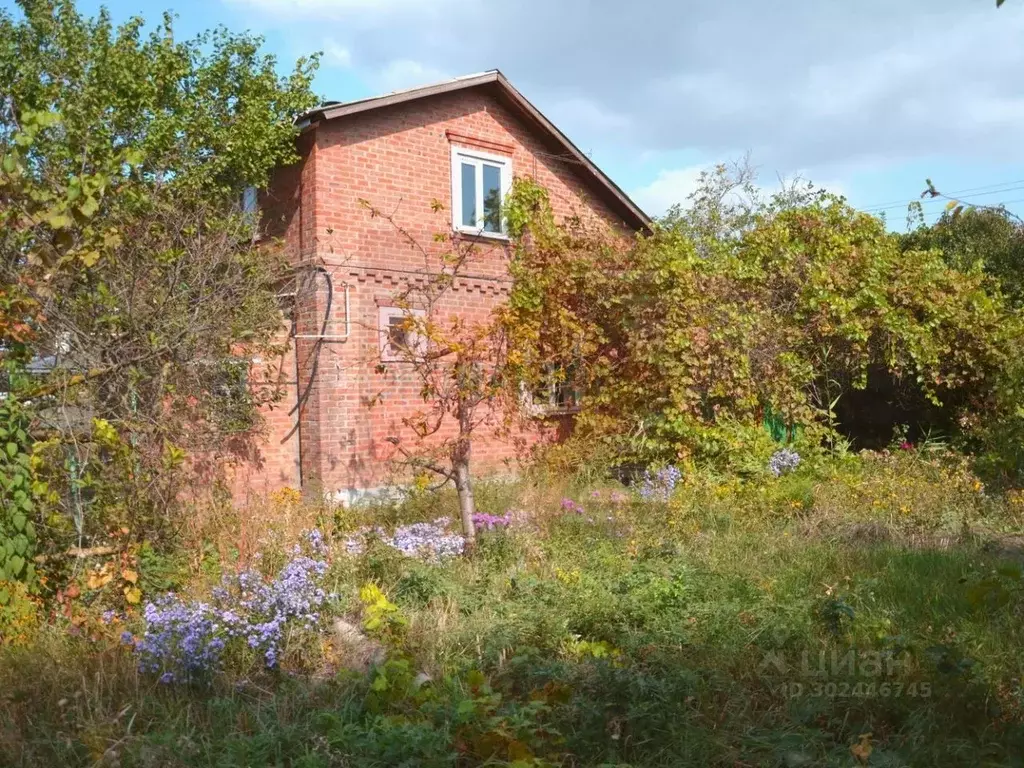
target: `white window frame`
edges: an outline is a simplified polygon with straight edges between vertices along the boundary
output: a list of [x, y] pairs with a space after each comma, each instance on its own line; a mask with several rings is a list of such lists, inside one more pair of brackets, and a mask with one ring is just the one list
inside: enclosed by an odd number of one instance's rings
[[[379, 343], [380, 357], [383, 362], [411, 362], [408, 353], [393, 349], [390, 340], [390, 334], [391, 320], [396, 317], [403, 318], [413, 317], [422, 318], [427, 315], [423, 309], [410, 309], [395, 307], [380, 306], [378, 310]], [[414, 352], [422, 354], [425, 346], [425, 339], [414, 333], [412, 340], [412, 347]]]
[[[582, 393], [566, 381], [556, 381], [555, 374], [557, 366], [548, 364], [544, 366], [545, 374], [537, 389], [531, 390], [524, 382], [521, 386], [521, 398], [527, 414], [531, 416], [540, 418], [555, 416], [571, 415], [579, 412]], [[560, 390], [567, 391], [569, 395], [565, 402], [559, 403], [559, 396]]]
[[[491, 165], [500, 167], [502, 207], [511, 187], [513, 174], [511, 157], [487, 152], [461, 146], [451, 145], [451, 156], [452, 224], [454, 231], [481, 237], [504, 240], [508, 239], [506, 218], [502, 215], [501, 232], [492, 232], [484, 230], [483, 177], [483, 164]], [[461, 166], [464, 162], [476, 167], [476, 192], [477, 226], [470, 227], [462, 224], [462, 197]]]

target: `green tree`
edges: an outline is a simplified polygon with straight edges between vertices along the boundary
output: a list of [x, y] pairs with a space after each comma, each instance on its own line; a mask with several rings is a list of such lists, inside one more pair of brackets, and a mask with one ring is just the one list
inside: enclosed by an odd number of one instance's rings
[[[536, 371], [553, 360], [576, 367], [586, 392], [577, 426], [586, 439], [607, 441], [628, 461], [699, 459], [729, 463], [748, 446], [763, 446], [762, 420], [771, 414], [802, 428], [809, 439], [836, 425], [833, 410], [842, 393], [866, 387], [870, 376], [881, 374], [910, 386], [930, 401], [963, 400], [969, 392], [977, 406], [992, 402], [995, 382], [1006, 365], [1009, 345], [1020, 337], [1020, 325], [980, 273], [953, 270], [935, 250], [904, 250], [880, 220], [853, 210], [841, 199], [818, 193], [783, 204], [770, 203], [740, 216], [741, 227], [693, 227], [684, 216], [633, 243], [557, 225], [542, 190], [525, 180], [516, 186], [511, 207], [520, 230], [512, 270], [516, 281], [510, 307], [513, 341], [526, 371]], [[718, 200], [721, 178], [711, 176], [712, 189], [697, 199]], [[698, 223], [725, 220], [699, 212]]]
[[1024, 225], [1003, 208], [957, 206], [954, 200], [952, 206], [931, 226], [921, 226], [901, 237], [903, 249], [939, 249], [948, 264], [960, 271], [967, 272], [977, 269], [996, 279], [1011, 302], [1019, 307], [1024, 306]]
[[[387, 343], [394, 361], [400, 362], [403, 375], [410, 375], [418, 385], [422, 406], [401, 419], [387, 439], [395, 448], [397, 464], [418, 473], [417, 479], [431, 477], [437, 480], [436, 489], [453, 484], [458, 496], [462, 529], [469, 548], [474, 545], [476, 507], [473, 486], [473, 446], [481, 434], [509, 436], [526, 416], [523, 408], [521, 383], [515, 374], [503, 308], [475, 321], [453, 312], [452, 293], [479, 258], [494, 251], [471, 240], [439, 232], [430, 247], [417, 242], [393, 216], [362, 201], [371, 216], [385, 219], [403, 239], [423, 256], [425, 267], [417, 279], [406, 282], [393, 296], [394, 306], [408, 311], [405, 318], [393, 328]], [[388, 376], [391, 372], [386, 362], [377, 366], [379, 375]], [[434, 212], [440, 213], [441, 205], [435, 201]]]
[[176, 508], [186, 454], [223, 450], [228, 436], [252, 424], [263, 394], [244, 385], [250, 359], [275, 354], [282, 318], [275, 298], [289, 272], [274, 247], [256, 247], [252, 220], [240, 209], [244, 188], [265, 186], [273, 167], [295, 160], [295, 115], [316, 102], [309, 88], [317, 59], [301, 60], [289, 75], [280, 76], [275, 59], [260, 52], [261, 39], [220, 29], [183, 41], [175, 38], [169, 14], [147, 35], [140, 17], [115, 28], [105, 10], [93, 19], [82, 17], [69, 0], [19, 0], [20, 16], [0, 11], [0, 278], [0, 354], [10, 382], [10, 398], [29, 414], [40, 473], [51, 480], [49, 498], [59, 515], [46, 519], [50, 548], [83, 543], [103, 533], [112, 522], [131, 525], [134, 535], [148, 535]]

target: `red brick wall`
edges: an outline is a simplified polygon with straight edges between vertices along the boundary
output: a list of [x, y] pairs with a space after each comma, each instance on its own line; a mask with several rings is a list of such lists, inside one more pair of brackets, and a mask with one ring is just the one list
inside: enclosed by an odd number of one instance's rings
[[[298, 295], [295, 324], [298, 334], [318, 334], [326, 317], [328, 334], [341, 335], [350, 330], [348, 340], [296, 340], [299, 378], [268, 423], [267, 442], [272, 445], [290, 432], [297, 441], [280, 443], [282, 450], [267, 450], [263, 466], [249, 476], [267, 487], [298, 484], [294, 465], [301, 462], [301, 483], [333, 493], [376, 487], [388, 480], [393, 447], [385, 439], [393, 435], [411, 439], [400, 419], [424, 408], [418, 382], [407, 363], [388, 363], [380, 373], [378, 312], [430, 265], [428, 260], [383, 218], [372, 218], [360, 199], [389, 214], [423, 247], [435, 254], [434, 233], [451, 230], [451, 146], [485, 141], [489, 152], [511, 154], [514, 175], [532, 177], [547, 188], [558, 215], [616, 222], [616, 217], [588, 191], [575, 163], [564, 159], [565, 153], [541, 140], [484, 89], [473, 89], [378, 109], [319, 124], [304, 135], [300, 144], [301, 164], [280, 171], [262, 205], [269, 232], [283, 240], [296, 265], [319, 265], [321, 272], [310, 272]], [[508, 294], [505, 245], [484, 240], [460, 280], [440, 303], [440, 313], [483, 321]], [[496, 470], [508, 465], [517, 455], [514, 442], [489, 430], [474, 442], [474, 461], [479, 471]], [[301, 401], [296, 413], [284, 419], [297, 397]], [[334, 289], [328, 314], [328, 276]], [[431, 210], [434, 200], [445, 206], [439, 214]], [[349, 317], [345, 312], [346, 285], [349, 299]]]

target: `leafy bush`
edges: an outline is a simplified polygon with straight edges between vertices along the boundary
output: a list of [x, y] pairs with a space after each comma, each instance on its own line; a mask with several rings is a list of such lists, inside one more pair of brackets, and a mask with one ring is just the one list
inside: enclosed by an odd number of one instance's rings
[[926, 401], [959, 409], [969, 405], [980, 418], [994, 419], [1008, 412], [1009, 402], [999, 403], [997, 384], [1022, 333], [1021, 317], [1010, 311], [982, 273], [953, 269], [937, 251], [905, 249], [880, 220], [851, 209], [843, 200], [821, 193], [788, 205], [769, 205], [753, 212], [739, 229], [709, 234], [684, 217], [632, 242], [556, 222], [542, 190], [520, 179], [512, 195], [518, 239], [512, 271], [515, 282], [507, 317], [527, 380], [554, 361], [574, 371], [576, 387], [585, 392], [577, 422], [577, 440], [618, 451], [618, 463], [710, 462], [733, 471], [739, 455], [762, 455], [766, 464], [773, 442], [762, 427], [768, 421], [788, 440], [800, 439], [813, 448], [837, 444], [837, 427], [855, 433], [855, 423], [838, 423], [836, 405], [880, 376]]
[[36, 547], [37, 498], [46, 490], [45, 484], [40, 483], [33, 468], [31, 440], [28, 435], [29, 414], [12, 401], [0, 400], [0, 608], [6, 606], [13, 596], [14, 583], [35, 585], [35, 566], [32, 560]]
[[[238, 387], [250, 374], [249, 359], [272, 360], [280, 348], [282, 321], [278, 296], [291, 268], [270, 240], [256, 244], [252, 221], [238, 209], [243, 188], [265, 186], [274, 167], [296, 160], [294, 115], [316, 102], [309, 87], [317, 60], [300, 60], [289, 75], [280, 76], [275, 59], [261, 52], [261, 39], [220, 29], [186, 39], [175, 33], [171, 14], [150, 27], [138, 16], [116, 26], [105, 9], [88, 19], [70, 2], [20, 0], [17, 10], [0, 9], [0, 72], [6, 88], [0, 106], [0, 351], [5, 402], [0, 428], [16, 406], [33, 425], [34, 479], [46, 484], [46, 509], [26, 507], [32, 487], [11, 488], [21, 512], [0, 515], [0, 549], [11, 540], [16, 551], [0, 561], [6, 575], [23, 579], [33, 568], [27, 552], [58, 559], [69, 549], [110, 547], [109, 532], [127, 527], [133, 542], [170, 543], [181, 530], [188, 490], [208, 487], [221, 476], [222, 462], [203, 462], [204, 456], [228, 454], [246, 442], [238, 430], [257, 423], [260, 406], [276, 398], [276, 387]], [[0, 447], [12, 444], [21, 427], [13, 425]], [[63, 572], [50, 570], [51, 585], [55, 587]], [[205, 469], [204, 483], [188, 482]], [[23, 476], [0, 473], [21, 484]]]

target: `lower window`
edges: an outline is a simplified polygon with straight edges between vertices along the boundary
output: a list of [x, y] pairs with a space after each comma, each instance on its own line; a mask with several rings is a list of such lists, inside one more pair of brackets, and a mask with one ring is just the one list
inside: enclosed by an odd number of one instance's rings
[[424, 310], [392, 307], [380, 307], [379, 312], [379, 333], [380, 353], [382, 361], [405, 361], [422, 349], [423, 339], [416, 329], [415, 318], [423, 318], [425, 314]]

